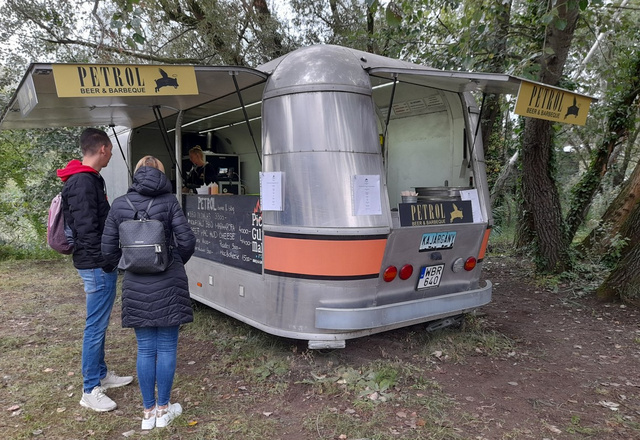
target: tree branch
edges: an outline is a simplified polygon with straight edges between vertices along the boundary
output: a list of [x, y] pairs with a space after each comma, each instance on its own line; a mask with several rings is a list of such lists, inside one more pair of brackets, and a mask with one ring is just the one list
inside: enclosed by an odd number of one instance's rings
[[87, 47], [106, 51], [112, 53], [122, 54], [144, 60], [172, 64], [199, 64], [204, 60], [197, 58], [178, 58], [162, 57], [120, 48], [106, 45], [101, 45], [80, 40], [66, 39], [49, 39], [41, 38], [41, 40], [49, 43], [65, 45], [74, 45]]

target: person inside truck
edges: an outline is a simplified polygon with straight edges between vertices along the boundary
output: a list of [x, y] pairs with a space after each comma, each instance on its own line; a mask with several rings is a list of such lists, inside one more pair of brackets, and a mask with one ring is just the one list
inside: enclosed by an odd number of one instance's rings
[[195, 146], [189, 150], [189, 158], [193, 165], [191, 169], [187, 173], [184, 179], [184, 185], [189, 191], [187, 192], [195, 192], [195, 189], [207, 184], [216, 183], [217, 172], [211, 164], [205, 160], [204, 152], [200, 146]]

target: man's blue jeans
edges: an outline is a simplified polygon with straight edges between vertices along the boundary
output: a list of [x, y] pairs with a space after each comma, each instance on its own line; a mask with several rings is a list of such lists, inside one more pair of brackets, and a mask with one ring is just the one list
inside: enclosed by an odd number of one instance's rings
[[137, 361], [137, 375], [145, 409], [153, 408], [156, 403], [155, 393], [156, 383], [158, 392], [157, 405], [163, 406], [169, 403], [177, 362], [177, 352], [179, 325], [169, 327], [147, 327], [135, 328], [138, 348]]
[[86, 295], [86, 318], [82, 349], [82, 368], [84, 393], [90, 393], [95, 387], [100, 385], [100, 380], [107, 375], [107, 366], [105, 360], [105, 336], [116, 295], [117, 271], [106, 273], [100, 268], [95, 269], [78, 269], [78, 272], [84, 283], [84, 288]]

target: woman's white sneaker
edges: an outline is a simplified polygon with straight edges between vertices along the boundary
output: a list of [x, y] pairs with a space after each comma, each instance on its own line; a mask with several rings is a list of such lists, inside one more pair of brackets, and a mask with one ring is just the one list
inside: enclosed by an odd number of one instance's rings
[[178, 403], [171, 404], [170, 402], [166, 408], [157, 408], [156, 413], [156, 427], [163, 428], [170, 424], [174, 419], [182, 414], [182, 406]]
[[146, 409], [144, 412], [141, 427], [142, 430], [148, 430], [153, 429], [156, 425], [156, 407], [148, 411]]

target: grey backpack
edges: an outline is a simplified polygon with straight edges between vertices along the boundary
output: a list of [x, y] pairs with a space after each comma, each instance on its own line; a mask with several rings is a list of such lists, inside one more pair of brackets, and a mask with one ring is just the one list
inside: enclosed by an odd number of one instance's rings
[[166, 270], [169, 265], [169, 255], [163, 223], [159, 220], [149, 219], [148, 213], [155, 199], [151, 199], [145, 211], [138, 211], [125, 194], [125, 199], [134, 212], [134, 219], [122, 221], [119, 226], [119, 232], [120, 246], [122, 254], [117, 268], [135, 273], [145, 274], [162, 272]]

